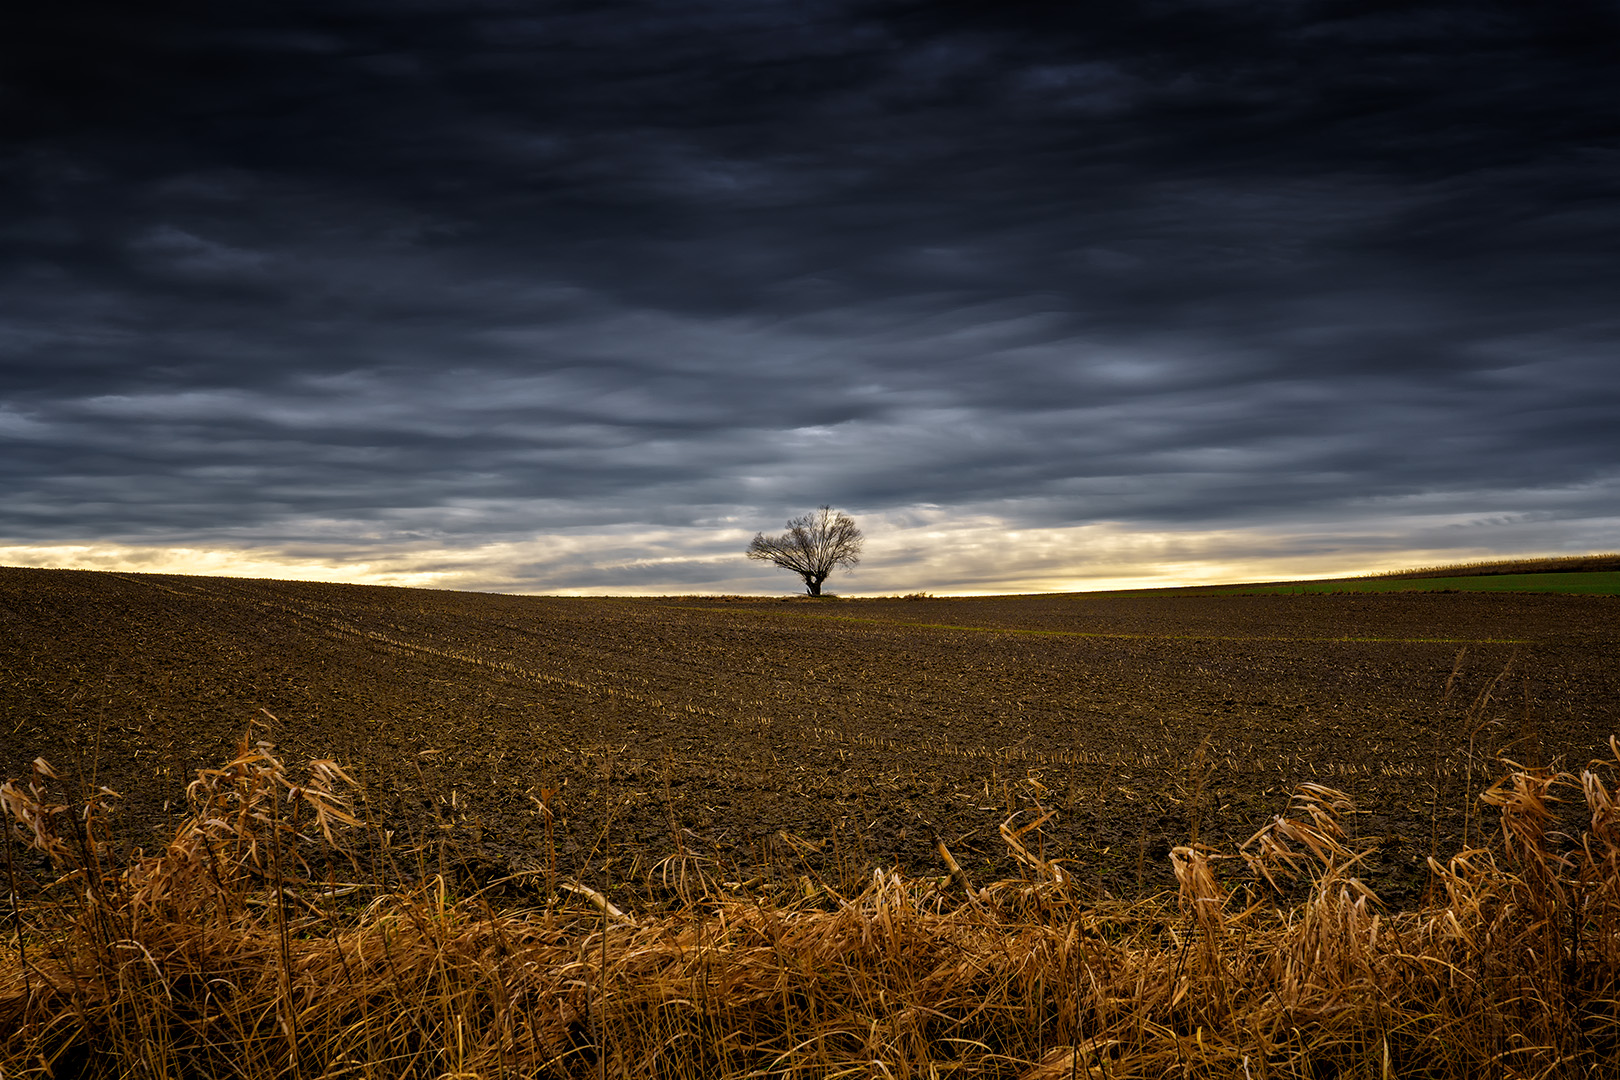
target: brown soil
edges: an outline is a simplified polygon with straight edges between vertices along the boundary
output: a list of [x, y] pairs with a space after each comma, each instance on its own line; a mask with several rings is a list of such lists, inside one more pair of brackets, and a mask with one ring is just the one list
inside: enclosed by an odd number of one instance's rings
[[119, 791], [122, 836], [150, 848], [184, 805], [184, 786], [198, 768], [221, 762], [249, 722], [274, 714], [270, 735], [288, 759], [335, 758], [364, 783], [368, 813], [407, 840], [482, 876], [550, 866], [540, 801], [554, 790], [556, 870], [591, 882], [643, 879], [658, 860], [681, 850], [727, 877], [819, 875], [836, 888], [854, 888], [876, 865], [939, 874], [936, 832], [975, 879], [1017, 875], [997, 830], [1012, 812], [1059, 811], [1025, 842], [1067, 858], [1083, 882], [1120, 896], [1170, 885], [1167, 848], [1193, 837], [1228, 853], [1285, 806], [1294, 784], [1314, 780], [1349, 792], [1360, 807], [1351, 828], [1377, 849], [1366, 869], [1387, 900], [1403, 902], [1424, 885], [1426, 855], [1452, 853], [1493, 826], [1472, 802], [1500, 767], [1495, 757], [1573, 767], [1603, 756], [1620, 724], [1620, 600], [1611, 597], [1477, 594], [1056, 596], [811, 602], [753, 598], [583, 599], [522, 597], [267, 581], [0, 568], [0, 776], [22, 776], [36, 754], [57, 765], [69, 789], [103, 783]]

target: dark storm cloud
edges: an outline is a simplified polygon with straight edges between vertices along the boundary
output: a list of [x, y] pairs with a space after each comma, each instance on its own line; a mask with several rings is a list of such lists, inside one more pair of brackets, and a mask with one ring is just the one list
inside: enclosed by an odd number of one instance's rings
[[[916, 505], [976, 507], [1030, 527], [1098, 521], [1207, 527], [1350, 518], [1367, 506], [1515, 512], [1603, 518], [1620, 460], [1613, 263], [1620, 213], [1612, 6], [1168, 3], [1073, 15], [1070, 5], [729, 4], [337, 4], [39, 6], [0, 47], [0, 108], [5, 108], [0, 276], [0, 532], [13, 540], [203, 538], [224, 544], [494, 539], [577, 525], [688, 525], [736, 511], [776, 515], [827, 500], [876, 512]], [[664, 564], [614, 564], [579, 578], [650, 581]]]

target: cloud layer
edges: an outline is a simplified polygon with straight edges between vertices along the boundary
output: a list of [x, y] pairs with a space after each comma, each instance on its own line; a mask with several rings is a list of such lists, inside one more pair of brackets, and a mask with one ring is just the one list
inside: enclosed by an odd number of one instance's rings
[[823, 501], [854, 511], [871, 537], [863, 590], [1038, 588], [1105, 580], [1367, 568], [1416, 552], [1462, 557], [1613, 547], [1620, 468], [1612, 260], [1620, 210], [1619, 80], [1603, 51], [1620, 21], [1601, 5], [1542, 11], [1463, 4], [1369, 13], [1353, 5], [1155, 5], [1121, 13], [912, 4], [378, 5], [342, 1], [315, 6], [250, 4], [163, 17], [49, 7], [0, 48], [9, 134], [0, 165], [0, 542], [14, 559], [222, 560], [520, 591], [681, 591], [785, 587], [739, 554], [749, 535]]

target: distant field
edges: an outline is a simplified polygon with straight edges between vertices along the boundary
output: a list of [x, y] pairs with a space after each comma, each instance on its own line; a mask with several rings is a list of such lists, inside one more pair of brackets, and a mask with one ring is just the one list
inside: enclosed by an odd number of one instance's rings
[[1551, 593], [1585, 595], [1620, 595], [1620, 571], [1600, 572], [1544, 572], [1513, 574], [1474, 574], [1454, 577], [1368, 578], [1211, 587], [1197, 589], [1201, 594], [1244, 595], [1326, 593], [1459, 592], [1498, 592]]
[[1521, 558], [1417, 568], [1375, 575], [1382, 578], [1424, 578], [1478, 576], [1513, 574], [1580, 573], [1620, 571], [1620, 553], [1600, 553], [1575, 556]]

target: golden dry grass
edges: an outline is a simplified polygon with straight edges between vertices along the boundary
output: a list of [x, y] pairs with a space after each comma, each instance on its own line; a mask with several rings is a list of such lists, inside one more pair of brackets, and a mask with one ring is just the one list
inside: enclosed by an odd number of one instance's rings
[[[1611, 760], [1574, 773], [1513, 767], [1482, 798], [1501, 818], [1490, 846], [1431, 863], [1436, 888], [1419, 910], [1389, 912], [1356, 877], [1362, 857], [1339, 826], [1349, 801], [1330, 787], [1302, 785], [1289, 809], [1232, 853], [1188, 843], [1171, 851], [1180, 893], [1129, 903], [1083, 896], [1062, 864], [1030, 841], [1036, 818], [1009, 818], [1001, 833], [1025, 876], [977, 888], [939, 845], [947, 876], [918, 880], [879, 870], [852, 896], [808, 880], [792, 895], [719, 882], [697, 859], [675, 857], [658, 872], [681, 901], [661, 911], [568, 882], [535, 909], [496, 909], [486, 892], [464, 892], [388, 847], [389, 837], [359, 821], [341, 768], [320, 760], [295, 779], [270, 748], [244, 738], [229, 764], [201, 773], [188, 791], [191, 812], [163, 851], [117, 868], [97, 828], [105, 792], [71, 804], [55, 796], [48, 766], [2, 788], [9, 900], [0, 985], [0, 1076], [254, 1077], [1022, 1077], [1398, 1078], [1603, 1076], [1619, 1050], [1620, 825]], [[1554, 799], [1584, 800], [1588, 822], [1578, 837], [1551, 831]]]

